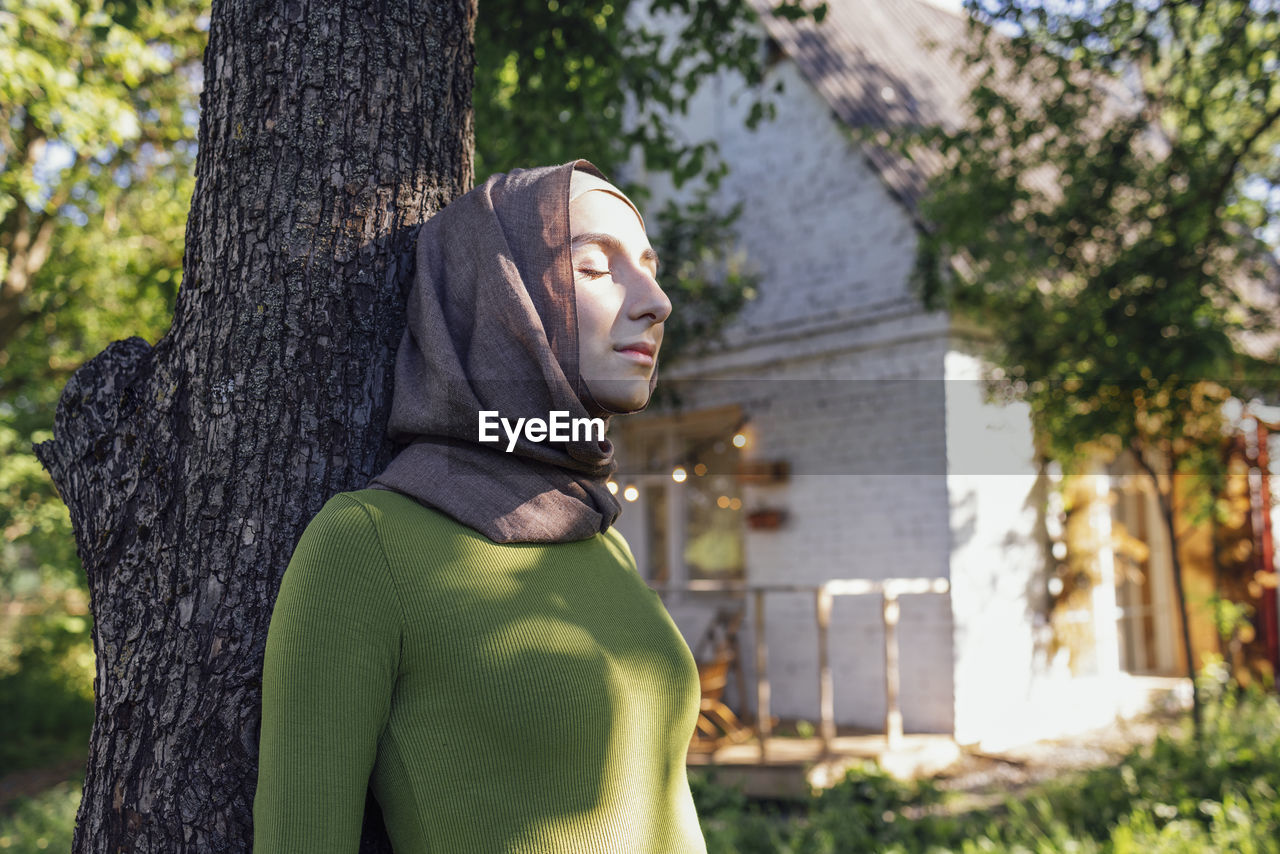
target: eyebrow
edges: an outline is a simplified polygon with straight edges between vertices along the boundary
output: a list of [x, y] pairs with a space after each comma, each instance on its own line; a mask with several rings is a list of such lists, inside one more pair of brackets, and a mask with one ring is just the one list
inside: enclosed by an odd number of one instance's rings
[[[606, 233], [592, 232], [586, 232], [573, 237], [572, 242], [573, 246], [592, 242], [597, 243], [614, 252], [626, 255], [626, 249], [621, 242], [614, 236]], [[657, 253], [651, 247], [643, 250], [640, 256], [642, 261], [652, 261], [656, 269], [660, 264]]]

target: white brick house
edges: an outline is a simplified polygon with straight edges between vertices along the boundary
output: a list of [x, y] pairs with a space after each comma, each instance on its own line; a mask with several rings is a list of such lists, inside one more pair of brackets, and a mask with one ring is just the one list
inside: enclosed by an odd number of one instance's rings
[[[970, 336], [942, 312], [926, 313], [908, 286], [919, 231], [913, 203], [924, 185], [918, 168], [853, 142], [848, 128], [856, 123], [945, 118], [964, 94], [949, 58], [965, 26], [959, 16], [915, 0], [831, 0], [828, 21], [818, 28], [768, 19], [772, 60], [766, 84], [783, 83], [776, 119], [752, 132], [743, 126], [748, 99], [735, 102], [736, 81], [723, 78], [701, 93], [682, 129], [689, 141], [713, 137], [732, 169], [720, 191], [726, 204], [744, 201], [739, 242], [762, 275], [758, 297], [733, 321], [723, 349], [662, 371], [661, 381], [679, 386], [682, 405], [615, 420], [620, 488], [635, 487], [618, 523], [652, 583], [677, 588], [696, 578], [762, 585], [816, 585], [830, 578], [944, 577], [951, 591], [902, 597], [899, 627], [901, 707], [905, 731], [953, 734], [959, 742], [1009, 740], [1110, 718], [1116, 708], [1106, 688], [1091, 700], [1078, 679], [1065, 706], [1062, 683], [1042, 654], [1047, 559], [1043, 520], [1047, 484], [1035, 471], [1028, 414], [1018, 405], [985, 404]], [[841, 724], [881, 729], [886, 708], [884, 630], [879, 595], [835, 598], [829, 636], [835, 719]], [[780, 718], [819, 719], [815, 595], [777, 592], [767, 595], [766, 618], [771, 711]], [[754, 706], [752, 599], [737, 592], [666, 591], [670, 611], [693, 646], [718, 607], [745, 606], [742, 640], [748, 710]], [[739, 461], [786, 464], [786, 479], [758, 485], [735, 477]], [[786, 511], [777, 528], [749, 526], [747, 515], [768, 508]], [[746, 446], [735, 449], [729, 438], [740, 428]], [[672, 191], [654, 183], [655, 202]], [[678, 484], [671, 473], [678, 464], [687, 472]]]

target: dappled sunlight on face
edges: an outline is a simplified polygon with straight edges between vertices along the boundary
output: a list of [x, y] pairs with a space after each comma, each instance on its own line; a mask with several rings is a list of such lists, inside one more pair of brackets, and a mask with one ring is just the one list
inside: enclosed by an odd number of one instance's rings
[[603, 406], [614, 412], [630, 412], [644, 408], [648, 404], [650, 383], [663, 335], [663, 323], [671, 313], [671, 303], [656, 281], [658, 262], [638, 217], [625, 201], [608, 191], [592, 190], [578, 197], [569, 205], [579, 349], [579, 370], [591, 395]]

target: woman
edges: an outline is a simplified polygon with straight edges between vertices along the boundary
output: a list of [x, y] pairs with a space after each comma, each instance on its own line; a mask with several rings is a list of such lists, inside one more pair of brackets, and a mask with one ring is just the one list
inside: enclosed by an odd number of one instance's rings
[[255, 854], [357, 851], [367, 788], [376, 796], [396, 852], [503, 852], [681, 854], [706, 851], [685, 774], [684, 755], [698, 715], [699, 685], [693, 657], [660, 601], [640, 578], [627, 543], [612, 525], [620, 509], [607, 484], [615, 467], [612, 444], [597, 434], [560, 437], [510, 429], [496, 442], [482, 440], [482, 412], [512, 425], [565, 412], [572, 421], [644, 409], [655, 385], [657, 352], [671, 304], [656, 282], [657, 264], [638, 211], [592, 164], [581, 161], [496, 175], [449, 205], [422, 226], [404, 336], [398, 353], [389, 436], [409, 443], [365, 489], [333, 495], [304, 531], [281, 583], [266, 643], [258, 786], [254, 802]]

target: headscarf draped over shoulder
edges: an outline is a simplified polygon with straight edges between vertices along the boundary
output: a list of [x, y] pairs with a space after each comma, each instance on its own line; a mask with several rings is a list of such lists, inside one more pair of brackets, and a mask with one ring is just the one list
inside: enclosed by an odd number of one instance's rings
[[[480, 411], [493, 411], [513, 425], [519, 417], [548, 419], [553, 412], [567, 412], [566, 421], [598, 416], [608, 425], [611, 415], [591, 398], [580, 375], [569, 221], [569, 195], [602, 188], [628, 201], [591, 162], [580, 159], [559, 166], [519, 169], [493, 175], [424, 222], [418, 236], [414, 279], [406, 307], [406, 327], [397, 353], [393, 402], [386, 433], [395, 442], [410, 442], [368, 486], [402, 492], [501, 543], [577, 541], [608, 530], [621, 509], [606, 484], [616, 468], [612, 443], [580, 430], [578, 440], [532, 442], [521, 431], [510, 453], [508, 435], [499, 426], [497, 443], [479, 441]], [[656, 384], [656, 365], [649, 390]]]

